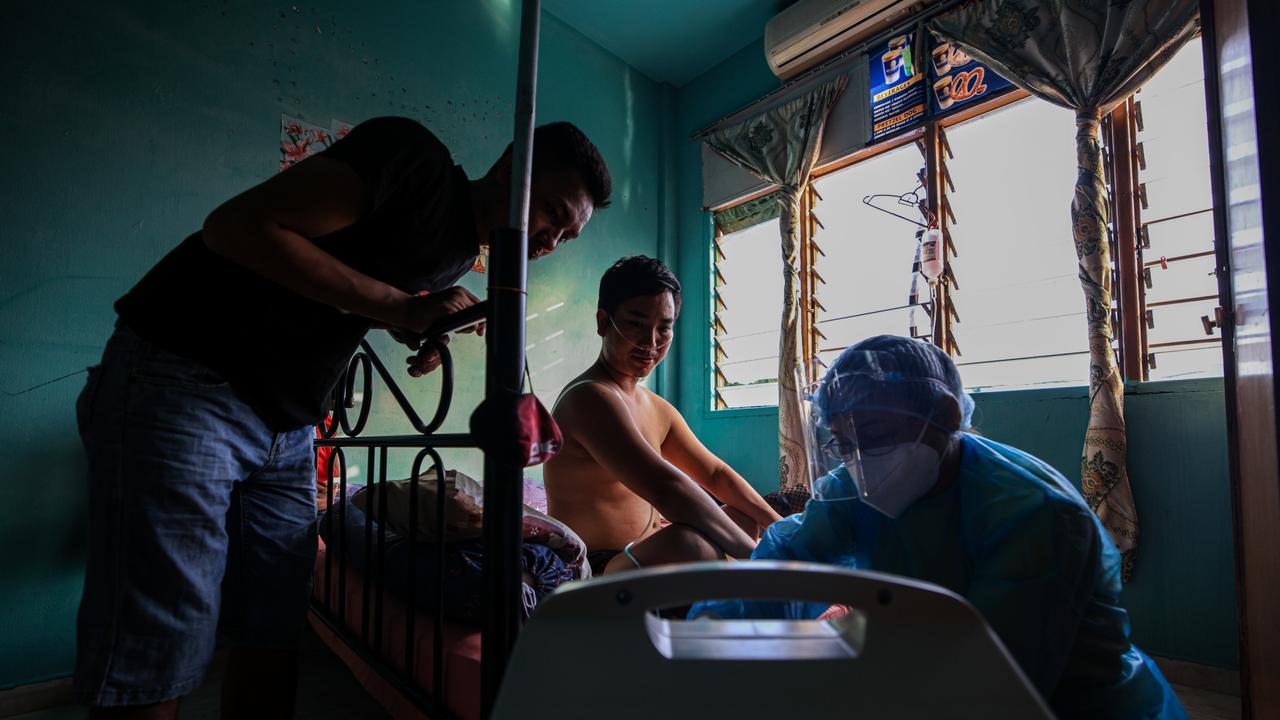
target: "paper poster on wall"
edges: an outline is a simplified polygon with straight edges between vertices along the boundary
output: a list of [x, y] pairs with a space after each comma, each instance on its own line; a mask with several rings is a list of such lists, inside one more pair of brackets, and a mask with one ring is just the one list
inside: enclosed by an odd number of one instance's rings
[[329, 146], [333, 140], [330, 128], [316, 125], [297, 118], [282, 114], [281, 119], [280, 150], [280, 170], [284, 170]]
[[936, 40], [930, 52], [929, 73], [933, 111], [935, 115], [945, 115], [969, 103], [992, 95], [1011, 86], [1009, 82], [954, 45]]
[[870, 93], [872, 129], [872, 142], [914, 126], [921, 122], [925, 107], [925, 74], [916, 71], [915, 64], [917, 49], [913, 35], [907, 34], [892, 38], [869, 51]]
[[280, 152], [280, 170], [284, 170], [296, 164], [307, 157], [320, 152], [348, 134], [352, 127], [351, 123], [331, 118], [329, 128], [310, 123], [298, 118], [282, 114], [281, 119]]

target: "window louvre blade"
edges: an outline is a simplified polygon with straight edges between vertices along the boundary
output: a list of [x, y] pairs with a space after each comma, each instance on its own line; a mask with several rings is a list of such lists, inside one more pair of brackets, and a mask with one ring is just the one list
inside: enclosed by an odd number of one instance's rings
[[948, 264], [944, 267], [943, 276], [948, 284], [955, 289], [959, 291], [960, 287], [954, 273], [952, 265]]

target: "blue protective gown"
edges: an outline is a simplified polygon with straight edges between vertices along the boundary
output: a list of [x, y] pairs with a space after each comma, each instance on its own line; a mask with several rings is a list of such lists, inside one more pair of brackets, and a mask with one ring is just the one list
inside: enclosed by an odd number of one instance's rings
[[[856, 499], [809, 502], [805, 511], [769, 526], [752, 559], [801, 560], [897, 574], [937, 584], [963, 596], [980, 611], [1060, 718], [1186, 719], [1182, 706], [1153, 662], [1130, 643], [1128, 613], [1117, 603], [1121, 589], [1119, 552], [1077, 490], [1056, 470], [1034, 457], [1006, 445], [964, 433], [959, 477], [946, 491], [917, 501], [894, 521]], [[725, 601], [696, 604], [689, 617], [814, 619], [827, 606], [795, 602]], [[852, 484], [843, 468], [818, 482]]]

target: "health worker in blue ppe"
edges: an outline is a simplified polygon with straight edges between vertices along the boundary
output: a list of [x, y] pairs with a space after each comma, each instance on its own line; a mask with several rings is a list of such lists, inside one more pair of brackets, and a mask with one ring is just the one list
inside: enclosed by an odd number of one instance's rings
[[[973, 402], [964, 391], [955, 363], [935, 345], [903, 337], [877, 336], [854, 345], [840, 355], [807, 401], [809, 459], [815, 481], [805, 511], [769, 526], [752, 559], [801, 560], [890, 573], [938, 584], [966, 598], [988, 621], [1033, 684], [1060, 718], [1186, 719], [1183, 708], [1154, 663], [1129, 641], [1129, 616], [1119, 604], [1121, 556], [1074, 486], [1052, 467], [1025, 452], [969, 432]], [[814, 603], [742, 601], [700, 602], [689, 617], [815, 619], [828, 608]]]

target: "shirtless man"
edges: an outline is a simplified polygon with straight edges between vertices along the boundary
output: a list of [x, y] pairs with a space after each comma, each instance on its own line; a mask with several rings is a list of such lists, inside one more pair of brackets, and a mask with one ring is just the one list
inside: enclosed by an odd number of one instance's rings
[[[681, 303], [680, 284], [668, 268], [657, 259], [639, 256], [620, 259], [601, 279], [596, 328], [602, 340], [601, 352], [595, 363], [566, 387], [552, 412], [565, 437], [564, 447], [544, 468], [550, 514], [570, 526], [590, 548], [589, 560], [596, 575], [672, 563], [749, 557], [761, 528], [781, 518], [743, 478], [701, 444], [672, 404], [638, 384], [664, 357], [670, 345]], [[672, 523], [663, 528], [661, 517]]]

